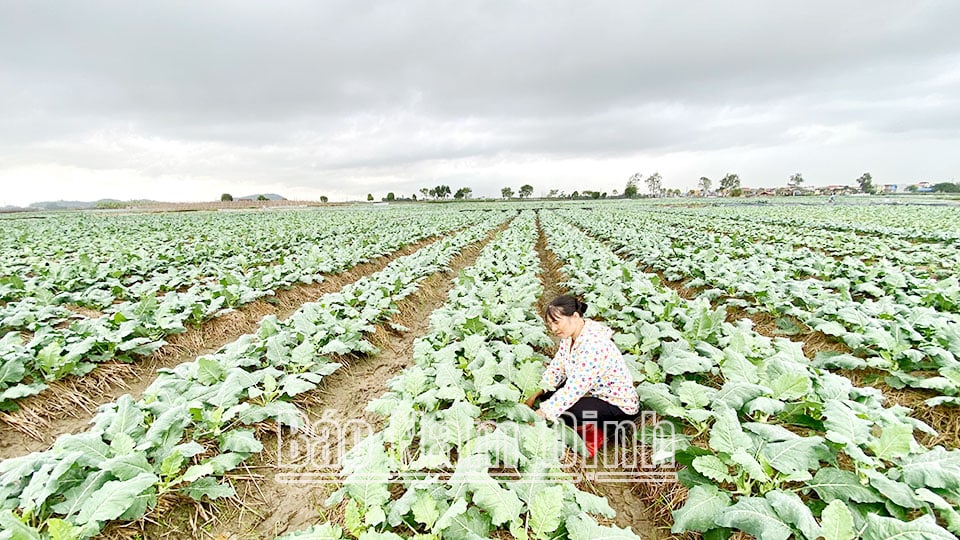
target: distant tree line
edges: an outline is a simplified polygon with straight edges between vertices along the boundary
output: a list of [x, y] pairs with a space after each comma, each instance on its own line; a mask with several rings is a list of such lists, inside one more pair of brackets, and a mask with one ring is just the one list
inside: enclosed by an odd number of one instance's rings
[[941, 182], [933, 185], [933, 192], [952, 193], [960, 193], [960, 183]]
[[[609, 193], [593, 190], [576, 190], [571, 193], [552, 188], [542, 197], [548, 199], [574, 199], [581, 200], [614, 198], [633, 199], [637, 198], [678, 197], [685, 194], [682, 190], [674, 188], [665, 188], [662, 175], [658, 171], [648, 176], [638, 173], [631, 175], [628, 179], [621, 194], [616, 188]], [[718, 195], [724, 197], [740, 197], [745, 193], [739, 173], [728, 172], [716, 182], [707, 176], [700, 176], [696, 189], [686, 190], [686, 196], [699, 196]], [[454, 192], [449, 185], [441, 184], [430, 188], [424, 187], [408, 197], [397, 196], [394, 192], [390, 192], [380, 200], [388, 202], [405, 201], [446, 200], [451, 198], [455, 200], [470, 200], [473, 196], [473, 188], [466, 186], [460, 187]], [[800, 171], [789, 175], [785, 186], [776, 188], [775, 194], [782, 195], [809, 194], [811, 188], [804, 187], [805, 179]], [[523, 184], [516, 191], [510, 186], [501, 188], [499, 196], [503, 199], [527, 199], [533, 197], [534, 187], [530, 184]], [[878, 192], [870, 172], [866, 172], [855, 180], [860, 192], [870, 194]], [[960, 193], [960, 183], [943, 182], [932, 186], [933, 192], [952, 193]], [[375, 201], [373, 194], [367, 194], [367, 201]], [[641, 186], [645, 187], [645, 191], [641, 193]]]

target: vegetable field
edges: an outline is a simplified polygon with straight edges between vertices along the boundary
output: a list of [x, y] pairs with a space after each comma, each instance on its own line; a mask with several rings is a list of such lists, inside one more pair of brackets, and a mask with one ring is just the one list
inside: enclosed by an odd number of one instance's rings
[[[619, 200], [566, 205], [534, 201], [249, 212], [123, 215], [75, 213], [0, 220], [0, 439], [33, 439], [24, 445], [0, 443], [0, 540], [110, 538], [598, 539], [602, 538], [951, 539], [960, 533], [960, 206], [850, 204], [681, 205]], [[629, 448], [644, 458], [643, 466], [617, 461], [602, 465], [630, 481], [615, 484], [583, 475], [594, 466], [574, 431], [539, 420], [522, 402], [539, 389], [541, 374], [554, 348], [539, 307], [554, 294], [574, 293], [591, 305], [587, 315], [608, 324], [633, 373], [644, 413], [629, 441], [607, 446], [597, 460]], [[318, 448], [339, 448], [335, 481], [308, 483], [315, 462], [280, 463], [298, 437]], [[189, 335], [201, 340], [215, 326], [223, 334], [222, 345], [166, 365], [155, 363]], [[334, 416], [341, 425], [364, 422], [372, 429], [354, 440], [317, 429]], [[67, 424], [51, 418], [72, 403], [85, 403]], [[249, 330], [224, 323], [240, 313], [257, 320]]]

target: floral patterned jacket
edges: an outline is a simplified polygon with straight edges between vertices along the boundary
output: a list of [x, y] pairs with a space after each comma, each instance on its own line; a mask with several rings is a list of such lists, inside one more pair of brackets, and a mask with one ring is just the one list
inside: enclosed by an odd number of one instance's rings
[[540, 408], [547, 419], [554, 421], [581, 398], [587, 395], [599, 398], [618, 407], [626, 414], [635, 414], [639, 412], [639, 397], [633, 385], [633, 378], [619, 350], [611, 339], [613, 331], [604, 325], [590, 319], [585, 319], [585, 324], [575, 343], [571, 344], [571, 338], [562, 339], [556, 354], [543, 374], [541, 385], [545, 388], [559, 388], [550, 398], [541, 403]]

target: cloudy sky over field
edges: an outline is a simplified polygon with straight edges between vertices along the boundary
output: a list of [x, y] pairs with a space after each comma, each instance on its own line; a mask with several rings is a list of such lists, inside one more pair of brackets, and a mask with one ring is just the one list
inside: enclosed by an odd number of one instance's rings
[[218, 2], [27, 2], [0, 0], [0, 205], [59, 199], [138, 198], [178, 201], [219, 199], [220, 194], [279, 193], [289, 198], [342, 200], [410, 194], [440, 184], [471, 187], [475, 195], [499, 195], [500, 188], [530, 183], [540, 195], [551, 189], [621, 191], [630, 174], [661, 172], [665, 188], [693, 189], [701, 175], [717, 180], [729, 171], [739, 173], [745, 186], [782, 185], [797, 171], [812, 185], [850, 183], [869, 170], [877, 183], [960, 179], [960, 1], [937, 1], [521, 2], [222, 1]]

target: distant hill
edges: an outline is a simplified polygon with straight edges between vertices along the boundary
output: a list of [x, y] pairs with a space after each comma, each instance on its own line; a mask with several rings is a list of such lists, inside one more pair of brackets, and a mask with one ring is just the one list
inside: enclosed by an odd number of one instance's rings
[[267, 199], [273, 201], [283, 201], [288, 199], [278, 194], [270, 193], [268, 194], [257, 194], [235, 198], [234, 200], [257, 200], [261, 195]]
[[[140, 200], [122, 201], [115, 199], [102, 199], [95, 201], [72, 201], [64, 200], [35, 202], [22, 209], [29, 210], [69, 210], [122, 208], [140, 205], [146, 205], [161, 204], [156, 201], [148, 200]], [[261, 195], [270, 201], [286, 201], [287, 199], [279, 194], [269, 193]], [[234, 200], [241, 201], [256, 201], [261, 194], [256, 194], [247, 196], [235, 198]], [[11, 211], [18, 208], [11, 206], [2, 210]]]
[[29, 208], [45, 210], [62, 209], [71, 209], [92, 208], [95, 204], [92, 202], [76, 201], [66, 201], [62, 200], [60, 201], [45, 201], [33, 203], [28, 206]]
[[146, 200], [122, 201], [115, 199], [102, 199], [94, 201], [68, 201], [64, 200], [56, 201], [47, 201], [32, 203], [27, 208], [33, 210], [66, 210], [81, 209], [104, 208], [115, 208], [139, 204], [152, 204], [156, 201]]

